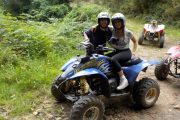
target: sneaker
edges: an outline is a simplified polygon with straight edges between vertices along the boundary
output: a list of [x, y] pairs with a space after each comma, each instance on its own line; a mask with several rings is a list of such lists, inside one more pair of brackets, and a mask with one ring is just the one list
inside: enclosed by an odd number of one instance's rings
[[122, 76], [120, 79], [120, 83], [118, 87], [117, 86], [117, 90], [121, 90], [127, 87], [128, 85], [128, 81], [125, 76]]

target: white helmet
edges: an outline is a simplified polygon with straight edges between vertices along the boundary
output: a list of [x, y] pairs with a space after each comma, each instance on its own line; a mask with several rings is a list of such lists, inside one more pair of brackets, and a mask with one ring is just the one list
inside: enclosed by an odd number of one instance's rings
[[108, 21], [108, 26], [110, 22], [110, 17], [108, 13], [109, 12], [100, 12], [97, 17], [98, 21], [98, 25], [101, 19], [107, 19]]
[[111, 19], [113, 27], [114, 25], [114, 21], [116, 20], [120, 20], [122, 22], [122, 26], [125, 27], [125, 16], [121, 13], [115, 13], [112, 17]]

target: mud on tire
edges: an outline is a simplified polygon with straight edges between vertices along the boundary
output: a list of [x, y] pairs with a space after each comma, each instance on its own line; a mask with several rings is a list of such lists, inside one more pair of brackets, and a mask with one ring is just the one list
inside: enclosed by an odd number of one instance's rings
[[162, 61], [161, 62], [161, 63], [156, 65], [154, 72], [157, 79], [162, 81], [166, 79], [168, 75], [170, 69], [168, 64], [167, 66], [165, 63], [165, 60], [164, 60]]
[[158, 83], [155, 81], [149, 78], [144, 78], [139, 81], [140, 82], [135, 83], [133, 94], [133, 98], [136, 104], [137, 105], [142, 108], [148, 108], [154, 105], [156, 102], [158, 98], [160, 93], [160, 89]]
[[102, 120], [103, 118], [104, 112], [105, 110], [103, 102], [101, 100], [94, 96], [85, 96], [81, 98], [77, 101], [75, 103], [72, 108], [70, 116], [70, 120]]
[[[66, 92], [62, 89], [61, 90], [63, 93], [61, 93], [59, 89], [58, 90], [56, 86], [57, 86], [64, 81], [63, 81], [60, 76], [57, 76], [54, 80], [51, 87], [51, 92], [52, 94], [55, 97], [55, 99], [60, 102], [63, 102], [67, 100], [64, 95], [62, 94]], [[62, 88], [63, 88], [63, 87]]]

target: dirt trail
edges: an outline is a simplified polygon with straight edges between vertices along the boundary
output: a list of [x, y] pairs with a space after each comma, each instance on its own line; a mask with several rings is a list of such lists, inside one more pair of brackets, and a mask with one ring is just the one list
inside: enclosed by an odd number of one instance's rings
[[[111, 104], [106, 105], [106, 110], [104, 118], [104, 120], [157, 120], [179, 120], [180, 116], [180, 80], [170, 77], [165, 81], [158, 81], [160, 88], [161, 92], [158, 100], [154, 106], [148, 109], [140, 109], [142, 110], [137, 109], [133, 106], [130, 98], [128, 97], [121, 99], [113, 101], [112, 99]], [[44, 98], [45, 100], [38, 107], [33, 110], [33, 112], [23, 116], [14, 118], [12, 119], [16, 119], [29, 120], [31, 119], [36, 120], [68, 120], [69, 113], [71, 108], [71, 104], [67, 103], [56, 103], [54, 99], [52, 98]], [[159, 59], [163, 57], [163, 55], [169, 47], [175, 45], [170, 41], [168, 41], [163, 49], [159, 49], [158, 47], [154, 47], [153, 45], [148, 45], [139, 46], [137, 54], [137, 56], [140, 56], [145, 59], [155, 59], [153, 58]], [[139, 79], [144, 76], [149, 77], [157, 81], [157, 80], [154, 76], [154, 68], [155, 67], [151, 66], [146, 73], [144, 73], [140, 74]], [[6, 117], [4, 117], [8, 119], [10, 118]]]

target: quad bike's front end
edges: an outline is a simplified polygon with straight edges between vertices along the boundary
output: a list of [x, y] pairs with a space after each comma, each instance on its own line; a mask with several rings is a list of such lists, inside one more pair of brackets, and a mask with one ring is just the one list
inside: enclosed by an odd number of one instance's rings
[[165, 35], [164, 28], [165, 30], [165, 25], [161, 24], [163, 25], [157, 25], [157, 22], [156, 24], [150, 23], [152, 24], [145, 24], [142, 32], [139, 37], [138, 42], [139, 45], [142, 45], [144, 41], [149, 41], [147, 42], [158, 44], [159, 48], [163, 48], [165, 40]]
[[[108, 79], [104, 73], [99, 70], [95, 68], [85, 68], [85, 69], [82, 67], [87, 67], [92, 64], [89, 63], [91, 63], [94, 65], [96, 64], [94, 60], [93, 61], [93, 62], [87, 62], [87, 64], [85, 64], [77, 69], [72, 70], [74, 71], [72, 75], [71, 76], [67, 76], [72, 72], [67, 72], [65, 71], [55, 79], [52, 85], [51, 90], [52, 95], [56, 98], [56, 100], [61, 102], [65, 101], [69, 101], [73, 102], [78, 101], [81, 97], [86, 96], [93, 95], [97, 96], [99, 95], [103, 95], [109, 98], [112, 88], [110, 90]], [[76, 65], [71, 65], [74, 66]], [[102, 64], [102, 61], [101, 62]], [[100, 66], [100, 63], [99, 64]]]
[[[108, 58], [105, 56], [97, 54], [94, 54], [91, 44], [87, 43], [82, 44], [88, 46], [86, 53], [86, 56], [78, 56], [71, 59], [62, 66], [61, 71], [62, 69], [62, 74], [57, 77], [54, 81], [51, 88], [51, 92], [54, 97], [59, 101], [63, 101], [68, 100], [73, 102], [78, 100], [81, 96], [92, 95], [99, 95], [110, 96], [111, 91], [109, 88], [108, 77], [107, 79], [106, 73], [110, 73], [111, 72], [110, 68], [110, 64]], [[102, 47], [98, 49], [98, 53], [101, 49], [102, 51], [106, 51], [109, 49]]]
[[[101, 78], [95, 75], [94, 77], [88, 77], [83, 76], [79, 77], [74, 77], [68, 80], [63, 80], [61, 76], [58, 76], [54, 81], [51, 88], [52, 95], [56, 98], [56, 100], [60, 102], [69, 101], [74, 103], [70, 112], [70, 120], [88, 120], [86, 119], [95, 120], [101, 120], [103, 117], [105, 111], [105, 107], [103, 101], [97, 97], [99, 93], [100, 94], [101, 94], [103, 90], [106, 95], [108, 87], [107, 85], [101, 83]], [[107, 89], [103, 89], [104, 88], [105, 88]]]

